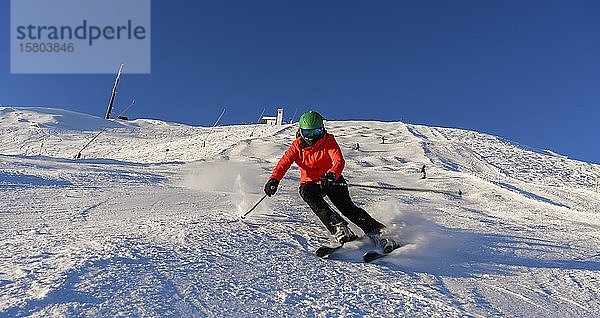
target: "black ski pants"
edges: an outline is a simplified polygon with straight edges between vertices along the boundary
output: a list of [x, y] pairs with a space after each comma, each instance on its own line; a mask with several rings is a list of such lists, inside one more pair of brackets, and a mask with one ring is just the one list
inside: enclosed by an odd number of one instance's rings
[[[334, 205], [342, 214], [366, 233], [379, 229], [384, 228], [384, 225], [380, 223], [373, 218], [363, 209], [355, 205], [352, 201], [350, 197], [349, 191], [347, 186], [338, 185], [334, 185], [332, 189], [327, 191], [321, 189], [319, 184], [312, 182], [307, 182], [300, 185], [299, 191], [300, 195], [331, 233], [335, 233], [335, 229], [334, 225], [340, 223], [348, 223], [335, 211], [334, 211], [324, 199], [326, 195]], [[340, 176], [336, 183], [346, 184], [343, 176]]]

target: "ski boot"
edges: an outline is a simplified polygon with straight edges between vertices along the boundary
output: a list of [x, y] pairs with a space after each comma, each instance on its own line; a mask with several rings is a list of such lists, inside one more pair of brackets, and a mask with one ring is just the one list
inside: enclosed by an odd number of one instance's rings
[[341, 244], [352, 241], [358, 239], [358, 236], [349, 228], [347, 224], [343, 223], [336, 223], [338, 224], [334, 224], [335, 229], [335, 233], [333, 235], [336, 240]]
[[401, 244], [390, 237], [381, 230], [383, 229], [377, 229], [365, 234], [373, 241], [375, 245], [379, 248], [385, 253], [389, 253], [398, 248], [402, 246]]

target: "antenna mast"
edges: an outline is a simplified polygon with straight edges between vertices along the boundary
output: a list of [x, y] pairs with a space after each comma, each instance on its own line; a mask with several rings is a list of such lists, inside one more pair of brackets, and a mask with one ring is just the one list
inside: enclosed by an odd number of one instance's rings
[[105, 119], [110, 119], [111, 112], [112, 112], [114, 100], [116, 96], [118, 86], [120, 78], [123, 68], [124, 64], [121, 64], [116, 78], [115, 81], [114, 86], [112, 90], [112, 94], [110, 99], [109, 102], [106, 114]]

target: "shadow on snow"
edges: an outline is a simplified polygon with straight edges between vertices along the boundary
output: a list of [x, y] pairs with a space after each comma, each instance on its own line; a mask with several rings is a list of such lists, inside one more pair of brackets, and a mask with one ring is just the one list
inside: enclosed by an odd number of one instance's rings
[[577, 270], [600, 271], [600, 262], [594, 260], [571, 257], [581, 253], [568, 245], [561, 245], [551, 241], [521, 236], [481, 233], [437, 226], [428, 228], [430, 232], [423, 235], [412, 235], [413, 240], [407, 237], [406, 241], [411, 243], [395, 251], [387, 257], [375, 263], [386, 266], [391, 270], [398, 270], [408, 273], [422, 273], [450, 277], [470, 277], [484, 275], [507, 275], [527, 269], [544, 268], [552, 268], [570, 270]]

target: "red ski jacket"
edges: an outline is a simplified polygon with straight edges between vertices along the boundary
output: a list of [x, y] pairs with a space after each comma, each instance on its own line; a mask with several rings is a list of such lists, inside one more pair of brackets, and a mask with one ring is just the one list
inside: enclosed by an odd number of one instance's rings
[[300, 183], [313, 182], [318, 182], [323, 174], [330, 172], [334, 172], [337, 180], [341, 176], [345, 163], [342, 153], [333, 135], [325, 132], [325, 135], [313, 145], [303, 148], [301, 139], [298, 137], [286, 151], [272, 172], [271, 177], [280, 181], [288, 170], [292, 163], [296, 163], [300, 169], [301, 173]]

